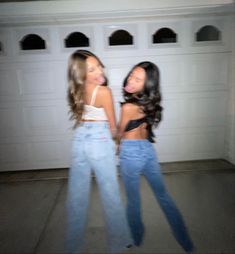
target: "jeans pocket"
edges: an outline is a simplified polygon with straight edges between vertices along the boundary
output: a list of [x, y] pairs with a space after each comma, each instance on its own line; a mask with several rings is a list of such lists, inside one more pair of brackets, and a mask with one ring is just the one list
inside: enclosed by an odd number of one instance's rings
[[120, 159], [137, 160], [137, 161], [142, 160], [143, 160], [143, 156], [141, 155], [143, 155], [139, 149], [138, 148], [128, 147], [121, 147], [120, 152]]
[[114, 148], [112, 142], [113, 141], [107, 140], [98, 140], [94, 141], [87, 143], [87, 145], [86, 149], [87, 155], [90, 159], [100, 160], [111, 156], [114, 155]]

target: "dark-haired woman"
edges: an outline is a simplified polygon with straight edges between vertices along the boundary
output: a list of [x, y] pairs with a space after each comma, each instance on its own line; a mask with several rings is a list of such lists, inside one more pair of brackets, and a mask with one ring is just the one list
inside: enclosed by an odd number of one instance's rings
[[106, 225], [107, 233], [107, 241], [110, 253], [121, 253], [132, 241], [129, 230], [124, 207], [121, 201], [117, 177], [115, 157], [115, 145], [112, 136], [115, 137], [116, 129], [116, 123], [113, 103], [111, 91], [107, 86], [106, 78], [104, 74], [104, 66], [97, 56], [90, 52], [85, 50], [77, 50], [69, 57], [68, 72], [68, 80], [69, 84], [68, 91], [68, 100], [71, 113], [71, 117], [75, 122], [75, 130], [72, 148], [71, 164], [69, 172], [68, 187], [67, 210], [67, 249], [68, 253], [84, 253], [83, 244], [87, 221], [87, 211], [89, 203], [89, 199], [91, 180], [91, 171], [96, 177], [101, 197]]
[[119, 133], [121, 141], [120, 146], [120, 165], [121, 175], [123, 179], [127, 195], [127, 215], [130, 228], [135, 245], [138, 246], [142, 243], [144, 232], [144, 227], [141, 216], [140, 192], [139, 188], [140, 184], [140, 175], [143, 174], [146, 178], [150, 185], [156, 198], [160, 205], [166, 217], [176, 239], [185, 251], [189, 253], [193, 251], [193, 244], [185, 226], [181, 215], [175, 204], [166, 189], [157, 157], [155, 149], [153, 148], [154, 136], [152, 128], [157, 126], [161, 119], [161, 114], [162, 108], [160, 104], [161, 100], [159, 81], [159, 71], [156, 65], [151, 62], [142, 62], [135, 65], [124, 80], [123, 91], [125, 101], [122, 105], [121, 110], [121, 116], [119, 126]]

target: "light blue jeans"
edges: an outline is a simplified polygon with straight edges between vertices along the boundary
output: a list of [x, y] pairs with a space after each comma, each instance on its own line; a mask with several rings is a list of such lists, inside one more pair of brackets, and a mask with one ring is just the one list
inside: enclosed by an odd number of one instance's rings
[[111, 137], [108, 122], [84, 122], [76, 129], [73, 141], [71, 166], [69, 172], [67, 204], [67, 236], [66, 240], [68, 253], [83, 253], [82, 251], [87, 221], [87, 211], [89, 203], [89, 198], [91, 178], [91, 172], [94, 172], [100, 192], [106, 224], [107, 238], [108, 247], [111, 253], [119, 253], [124, 250], [126, 246], [132, 243], [132, 239], [130, 234], [124, 206], [123, 205], [121, 200], [117, 176], [115, 157], [115, 145]]
[[135, 245], [139, 246], [142, 242], [144, 233], [144, 225], [142, 221], [141, 211], [140, 186], [140, 175], [143, 174], [149, 183], [158, 202], [166, 217], [176, 239], [186, 252], [189, 252], [193, 250], [193, 244], [188, 233], [181, 215], [175, 204], [166, 189], [159, 164], [154, 147], [148, 140], [129, 140], [125, 139], [121, 141], [120, 150], [120, 168], [127, 195], [127, 213], [128, 221], [131, 231], [131, 232]]

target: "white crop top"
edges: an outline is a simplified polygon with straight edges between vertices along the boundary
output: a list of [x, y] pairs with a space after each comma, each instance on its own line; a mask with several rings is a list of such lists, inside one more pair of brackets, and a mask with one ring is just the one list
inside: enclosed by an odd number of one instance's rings
[[87, 104], [84, 105], [84, 111], [82, 117], [83, 120], [98, 120], [96, 121], [108, 120], [108, 119], [105, 112], [104, 108], [99, 108], [92, 105], [94, 105], [97, 93], [97, 91], [100, 86], [97, 85], [93, 91], [91, 100], [89, 105]]

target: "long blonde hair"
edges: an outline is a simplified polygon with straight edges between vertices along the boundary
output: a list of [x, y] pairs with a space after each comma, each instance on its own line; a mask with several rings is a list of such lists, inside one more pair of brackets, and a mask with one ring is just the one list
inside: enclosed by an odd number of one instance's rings
[[71, 115], [70, 120], [75, 120], [74, 128], [76, 128], [79, 124], [81, 120], [84, 108], [85, 89], [85, 85], [87, 68], [86, 61], [88, 57], [95, 57], [102, 67], [104, 67], [104, 66], [98, 57], [89, 51], [85, 50], [77, 50], [70, 56], [68, 66], [68, 82], [69, 84], [67, 96], [68, 101]]

